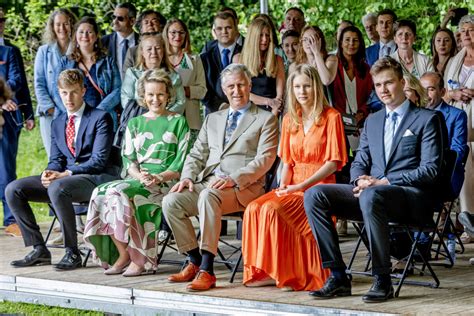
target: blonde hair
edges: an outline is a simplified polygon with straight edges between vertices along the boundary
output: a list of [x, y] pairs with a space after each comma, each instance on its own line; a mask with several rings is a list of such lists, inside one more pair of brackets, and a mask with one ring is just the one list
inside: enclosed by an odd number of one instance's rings
[[[277, 57], [274, 52], [275, 46], [274, 39], [272, 33], [272, 26], [264, 18], [255, 18], [249, 26], [246, 39], [241, 53], [240, 62], [247, 67], [253, 77], [257, 77], [261, 73], [265, 73], [266, 76], [275, 78], [278, 71]], [[260, 36], [264, 29], [268, 29], [269, 35], [269, 45], [267, 51], [262, 54], [259, 47], [260, 41]], [[264, 66], [261, 70], [262, 60], [264, 57]]]
[[190, 37], [189, 31], [185, 23], [181, 20], [177, 18], [173, 18], [169, 20], [168, 21], [163, 30], [163, 39], [167, 53], [170, 54], [170, 46], [168, 36], [168, 32], [170, 27], [174, 24], [179, 24], [183, 29], [185, 33], [185, 38], [183, 44], [180, 48], [186, 53], [191, 54], [191, 50]]
[[410, 74], [406, 73], [403, 77], [406, 83], [410, 89], [414, 91], [416, 96], [417, 96], [418, 100], [416, 103], [416, 106], [421, 107], [425, 107], [428, 102], [428, 98], [426, 90], [424, 88], [416, 77]]
[[57, 85], [60, 89], [73, 86], [78, 84], [82, 87], [84, 87], [84, 76], [82, 72], [78, 69], [66, 69], [60, 73], [58, 78]]
[[289, 76], [287, 81], [286, 92], [287, 90], [286, 102], [291, 120], [290, 128], [291, 132], [297, 132], [302, 123], [301, 116], [301, 106], [297, 100], [293, 88], [293, 82], [297, 76], [304, 75], [308, 77], [311, 80], [314, 99], [313, 100], [313, 106], [311, 110], [310, 117], [316, 123], [317, 123], [325, 107], [330, 106], [324, 94], [323, 86], [317, 70], [315, 67], [307, 64], [296, 65], [295, 69]]
[[168, 74], [166, 70], [162, 69], [152, 69], [144, 72], [138, 81], [137, 86], [137, 96], [138, 94], [137, 102], [140, 106], [148, 108], [144, 100], [145, 96], [145, 84], [153, 82], [156, 83], [160, 83], [164, 84], [166, 88], [166, 92], [168, 93], [169, 97], [167, 104], [174, 103], [175, 97], [175, 89], [173, 88], [172, 81]]
[[163, 51], [163, 57], [161, 61], [160, 68], [164, 69], [170, 72], [174, 71], [168, 59], [168, 54], [165, 47], [164, 40], [162, 34], [151, 34], [149, 35], [143, 35], [140, 40], [140, 42], [137, 49], [138, 51], [136, 63], [136, 68], [140, 67], [140, 66], [144, 68], [145, 64], [145, 60], [142, 53], [143, 45], [144, 42], [149, 39], [153, 39], [157, 40]]
[[57, 42], [57, 37], [54, 31], [54, 20], [56, 16], [60, 15], [64, 15], [68, 20], [70, 27], [70, 35], [69, 39], [70, 41], [73, 34], [73, 29], [76, 22], [76, 19], [74, 15], [67, 9], [63, 8], [59, 8], [52, 13], [50, 15], [47, 22], [45, 31], [44, 31], [42, 39], [44, 44], [49, 44], [47, 45], [53, 44]]

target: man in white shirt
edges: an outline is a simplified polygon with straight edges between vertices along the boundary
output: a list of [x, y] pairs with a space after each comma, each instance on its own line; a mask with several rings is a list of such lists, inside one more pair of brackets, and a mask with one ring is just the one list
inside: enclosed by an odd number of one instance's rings
[[43, 237], [38, 226], [29, 201], [49, 203], [55, 211], [61, 225], [66, 253], [62, 259], [54, 268], [61, 270], [69, 270], [79, 268], [82, 264], [81, 255], [77, 246], [76, 222], [73, 202], [84, 202], [89, 200], [95, 187], [99, 184], [117, 179], [119, 174], [119, 167], [110, 165], [109, 158], [113, 136], [113, 125], [111, 116], [107, 112], [89, 107], [84, 102], [83, 98], [86, 90], [84, 86], [84, 78], [81, 71], [76, 69], [64, 70], [59, 76], [58, 83], [59, 93], [67, 112], [60, 115], [52, 122], [52, 139], [51, 153], [48, 165], [41, 175], [31, 176], [13, 181], [7, 187], [5, 191], [6, 199], [19, 226], [26, 246], [35, 247], [24, 259], [12, 261], [11, 266], [18, 267], [51, 264], [51, 255], [45, 245]]

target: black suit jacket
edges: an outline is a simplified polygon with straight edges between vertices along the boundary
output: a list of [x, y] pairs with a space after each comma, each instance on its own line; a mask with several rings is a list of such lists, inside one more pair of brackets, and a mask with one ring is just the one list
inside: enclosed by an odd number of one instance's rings
[[[114, 32], [113, 33], [106, 35], [101, 38], [101, 42], [103, 46], [107, 49], [109, 56], [111, 56], [117, 63], [117, 54], [116, 50], [117, 40], [117, 34], [118, 33]], [[135, 32], [134, 31], [135, 44], [137, 45], [139, 41], [139, 34]]]
[[100, 174], [107, 174], [117, 176], [119, 173], [118, 167], [113, 165], [109, 159], [113, 137], [113, 124], [112, 119], [109, 113], [86, 105], [83, 115], [81, 119], [76, 140], [75, 153], [75, 157], [70, 151], [67, 146], [65, 133], [68, 118], [66, 113], [62, 113], [52, 122], [51, 131], [52, 140], [51, 145], [51, 154], [47, 169], [62, 172], [69, 169], [73, 174], [83, 174], [96, 175], [96, 183], [102, 183], [111, 177], [107, 177], [103, 182]]
[[[229, 103], [225, 95], [222, 90], [221, 85], [220, 74], [223, 69], [219, 50], [218, 45], [214, 45], [206, 52], [201, 54], [201, 58], [205, 72], [207, 89], [207, 93], [202, 101], [208, 110], [208, 111], [213, 112], [217, 111], [222, 103]], [[236, 44], [233, 54], [229, 59], [232, 60], [233, 55], [240, 53], [242, 48], [240, 45]]]

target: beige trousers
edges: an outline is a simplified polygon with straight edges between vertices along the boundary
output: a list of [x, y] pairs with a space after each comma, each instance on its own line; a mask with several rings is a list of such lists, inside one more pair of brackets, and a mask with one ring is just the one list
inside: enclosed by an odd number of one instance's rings
[[[204, 182], [194, 184], [194, 189], [192, 193], [186, 188], [180, 193], [170, 193], [165, 196], [162, 203], [162, 209], [165, 217], [173, 233], [180, 253], [184, 253], [198, 247], [216, 255], [221, 227], [221, 217], [226, 214], [238, 212], [244, 208], [240, 205], [233, 188], [221, 190], [211, 189], [207, 187], [213, 178], [209, 176]], [[198, 244], [191, 217], [199, 215], [200, 233], [200, 243]]]

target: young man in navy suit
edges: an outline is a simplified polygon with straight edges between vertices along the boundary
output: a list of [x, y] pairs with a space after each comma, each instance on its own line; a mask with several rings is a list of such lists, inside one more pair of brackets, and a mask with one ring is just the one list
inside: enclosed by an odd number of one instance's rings
[[371, 71], [376, 92], [381, 101], [385, 104], [385, 109], [370, 115], [365, 123], [356, 157], [351, 167], [351, 184], [317, 185], [306, 191], [304, 203], [309, 222], [319, 247], [324, 268], [331, 269], [331, 275], [321, 289], [310, 292], [310, 295], [320, 298], [351, 295], [351, 283], [346, 274], [346, 266], [342, 258], [337, 235], [331, 216], [360, 220], [363, 219], [369, 242], [372, 261], [372, 272], [374, 276], [374, 282], [368, 293], [362, 297], [364, 302], [379, 302], [392, 298], [394, 293], [390, 275], [391, 268], [389, 230], [388, 221], [415, 223], [432, 221], [432, 210], [436, 199], [442, 162], [442, 146], [441, 123], [439, 117], [435, 112], [417, 107], [406, 99], [403, 90], [404, 84], [402, 66], [392, 58], [386, 57], [376, 62]]
[[47, 167], [41, 175], [28, 177], [17, 180], [9, 184], [6, 189], [6, 199], [19, 226], [26, 246], [35, 247], [24, 259], [12, 261], [11, 266], [22, 267], [36, 265], [51, 264], [51, 254], [46, 247], [32, 210], [28, 202], [32, 201], [50, 203], [56, 212], [63, 232], [66, 253], [62, 259], [54, 268], [61, 270], [68, 270], [80, 267], [82, 262], [80, 253], [77, 246], [76, 223], [73, 202], [83, 202], [89, 200], [93, 190], [99, 184], [113, 180], [118, 177], [118, 167], [108, 165], [110, 151], [113, 138], [113, 125], [111, 117], [107, 112], [89, 107], [84, 102], [83, 98], [85, 93], [84, 80], [82, 73], [78, 69], [64, 70], [59, 76], [58, 85], [60, 96], [67, 112], [62, 114], [52, 122], [52, 137], [51, 156]]
[[371, 66], [380, 58], [388, 56], [396, 51], [397, 47], [394, 41], [394, 23], [398, 20], [395, 12], [389, 9], [382, 9], [377, 15], [377, 19], [376, 30], [379, 36], [379, 41], [371, 46], [367, 47], [366, 52], [366, 59], [367, 63]]

